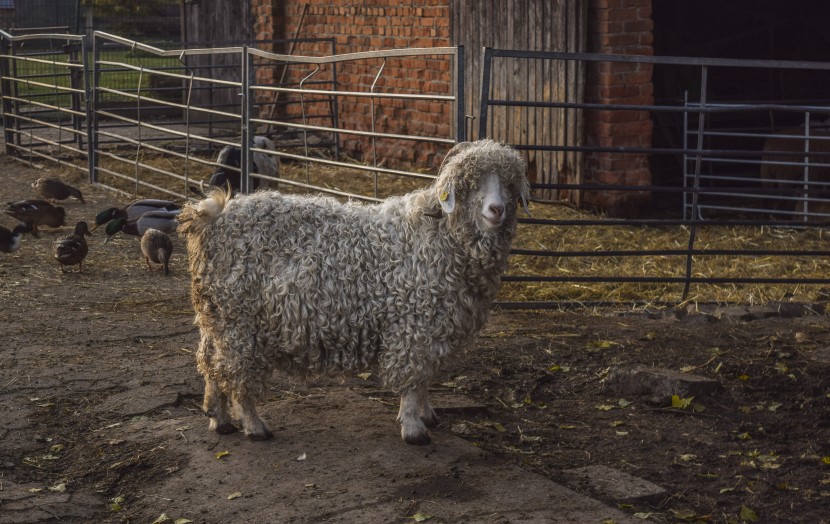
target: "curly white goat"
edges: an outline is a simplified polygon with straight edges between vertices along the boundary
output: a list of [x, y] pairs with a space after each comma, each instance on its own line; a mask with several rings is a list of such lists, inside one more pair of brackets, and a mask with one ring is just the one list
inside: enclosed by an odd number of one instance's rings
[[416, 445], [430, 442], [427, 426], [436, 424], [436, 415], [428, 399], [428, 387], [435, 372], [450, 353], [469, 342], [485, 323], [503, 272], [516, 228], [518, 202], [526, 209], [529, 190], [523, 159], [514, 149], [488, 140], [456, 145], [446, 156], [433, 186], [374, 205], [338, 202], [330, 198], [283, 195], [272, 191], [231, 198], [223, 191], [214, 191], [210, 197], [181, 211], [179, 232], [186, 236], [192, 280], [192, 299], [201, 336], [196, 363], [205, 380], [204, 407], [213, 430], [223, 434], [237, 430], [230, 409], [233, 404], [246, 434], [256, 441], [274, 436], [256, 412], [255, 403], [265, 393], [269, 377], [275, 369], [297, 374], [355, 372], [377, 365], [384, 384], [401, 395], [399, 415], [403, 440]]

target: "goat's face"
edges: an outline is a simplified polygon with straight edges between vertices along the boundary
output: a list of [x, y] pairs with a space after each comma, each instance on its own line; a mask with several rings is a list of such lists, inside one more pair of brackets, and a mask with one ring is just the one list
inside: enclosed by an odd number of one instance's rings
[[512, 229], [516, 224], [517, 207], [520, 202], [526, 211], [529, 188], [525, 175], [524, 162], [516, 151], [511, 148], [486, 140], [473, 143], [458, 144], [448, 154], [444, 161], [436, 186], [438, 199], [442, 209], [451, 222], [462, 221], [483, 235], [496, 234], [506, 225]]
[[[493, 230], [500, 228], [504, 222], [506, 217], [506, 212], [511, 204], [508, 200], [507, 190], [502, 184], [497, 173], [486, 173], [479, 182], [479, 186], [469, 196], [478, 204], [473, 207], [478, 210], [477, 222], [480, 230], [484, 231]], [[511, 206], [515, 209], [515, 203]]]

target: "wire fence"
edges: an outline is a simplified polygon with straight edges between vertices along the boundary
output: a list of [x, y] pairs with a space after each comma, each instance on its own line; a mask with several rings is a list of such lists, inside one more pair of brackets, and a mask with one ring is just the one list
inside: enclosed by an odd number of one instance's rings
[[[0, 66], [7, 153], [31, 162], [52, 161], [89, 175], [89, 180], [133, 196], [165, 195], [185, 199], [197, 196], [201, 183], [219, 166], [238, 170], [243, 193], [259, 181], [287, 191], [319, 191], [341, 197], [375, 201], [428, 183], [434, 176], [429, 170], [395, 167], [378, 153], [384, 143], [403, 150], [427, 145], [445, 150], [466, 138], [464, 55], [462, 48], [402, 49], [337, 55], [333, 40], [314, 41], [319, 57], [271, 53], [249, 44], [221, 47], [160, 47], [97, 31], [90, 50], [84, 37], [64, 34], [14, 35], [3, 33]], [[561, 119], [538, 114], [555, 110], [576, 111], [671, 113], [683, 119], [683, 135], [675, 148], [615, 147], [551, 142], [513, 143], [525, 155], [554, 163], [558, 152], [598, 157], [611, 166], [617, 158], [671, 156], [683, 167], [680, 185], [629, 184], [567, 179], [533, 183], [533, 216], [521, 219], [508, 274], [504, 278], [502, 307], [538, 308], [612, 304], [675, 305], [690, 302], [752, 302], [825, 300], [830, 271], [824, 233], [825, 154], [816, 146], [823, 140], [813, 118], [830, 110], [819, 104], [731, 104], [706, 99], [709, 69], [734, 67], [830, 69], [830, 64], [718, 60], [485, 50], [485, 60], [538, 60], [667, 63], [699, 70], [698, 98], [669, 105], [603, 104], [576, 101], [566, 93], [536, 92], [536, 98], [491, 98], [486, 74], [481, 87], [478, 137], [502, 138], [492, 116], [497, 111], [522, 111], [524, 120], [556, 125]], [[625, 220], [590, 213], [568, 204], [568, 196], [574, 194], [643, 193], [664, 204], [664, 215]], [[396, 76], [407, 72], [399, 63], [416, 56], [439, 62], [436, 69], [450, 71], [451, 93], [397, 88]], [[428, 130], [407, 130], [407, 111], [421, 111], [426, 103], [443, 121]], [[768, 125], [764, 129], [718, 126], [725, 116], [767, 114]], [[370, 144], [362, 162], [340, 154], [339, 146], [352, 139]], [[242, 160], [238, 166], [220, 166], [214, 152], [225, 147], [239, 147]], [[278, 176], [264, 175], [253, 160], [256, 155], [270, 155], [282, 164]], [[345, 74], [366, 79], [361, 88], [342, 89], [338, 78]], [[799, 169], [798, 176], [762, 175], [762, 168], [783, 167]], [[269, 136], [277, 143], [276, 152], [253, 146], [255, 136]], [[499, 70], [485, 64], [488, 75]], [[784, 145], [766, 142], [781, 138]]]
[[[817, 104], [729, 103], [707, 100], [709, 75], [739, 67], [770, 71], [830, 71], [830, 63], [530, 52], [485, 48], [479, 135], [498, 138], [502, 131], [491, 123], [503, 112], [523, 112], [522, 121], [561, 123], [564, 119], [542, 115], [552, 112], [566, 113], [571, 120], [602, 114], [606, 122], [627, 122], [626, 114], [671, 114], [682, 117], [683, 133], [677, 147], [648, 147], [549, 142], [517, 143], [516, 148], [538, 156], [547, 155], [546, 165], [559, 172], [553, 183], [535, 183], [533, 188], [551, 193], [560, 204], [568, 204], [577, 192], [582, 202], [594, 200], [591, 195], [614, 193], [648, 195], [650, 202], [674, 202], [660, 218], [618, 219], [562, 213], [555, 217], [522, 220], [530, 229], [527, 238], [551, 237], [539, 232], [578, 229], [580, 241], [557, 250], [520, 248], [514, 250], [516, 266], [529, 274], [506, 275], [505, 282], [539, 286], [604, 284], [612, 289], [623, 284], [635, 284], [643, 296], [662, 297], [650, 303], [676, 304], [699, 299], [703, 288], [721, 287], [720, 298], [740, 295], [751, 301], [753, 296], [739, 293], [739, 288], [767, 285], [783, 286], [779, 295], [765, 298], [789, 299], [788, 287], [829, 284], [824, 261], [830, 253], [822, 240], [822, 229], [830, 223], [830, 140], [824, 125], [830, 106]], [[700, 83], [688, 87], [700, 97], [661, 105], [575, 102], [564, 92], [557, 98], [493, 98], [490, 86], [497, 61], [514, 62], [529, 60], [597, 64], [627, 64], [668, 65], [693, 69]], [[666, 186], [598, 180], [571, 181], [562, 167], [575, 154], [606, 166], [636, 158], [677, 157], [683, 166], [682, 185]], [[579, 272], [566, 270], [552, 275], [536, 271], [541, 266], [561, 266], [562, 261], [587, 261]], [[631, 229], [662, 228], [657, 245], [648, 245], [647, 239], [636, 235], [622, 242]], [[561, 307], [562, 302], [519, 301], [511, 302], [510, 307]], [[811, 297], [824, 297], [823, 291]]]

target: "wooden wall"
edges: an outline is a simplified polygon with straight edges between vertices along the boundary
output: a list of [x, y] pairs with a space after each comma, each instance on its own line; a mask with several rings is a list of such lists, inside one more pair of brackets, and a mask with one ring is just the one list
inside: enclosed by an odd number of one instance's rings
[[[480, 104], [479, 90], [482, 64], [481, 47], [517, 50], [585, 52], [587, 43], [587, 20], [588, 0], [452, 0], [451, 5], [451, 44], [465, 46], [466, 77], [472, 85], [467, 85], [467, 114], [478, 116]], [[534, 60], [499, 59], [493, 63], [491, 98], [516, 100], [574, 102], [583, 100], [585, 69], [581, 63]], [[498, 108], [490, 112], [487, 133], [491, 138], [515, 144], [582, 146], [582, 119], [578, 110], [519, 108]], [[582, 180], [581, 155], [572, 152], [538, 153], [528, 152], [529, 174], [533, 182], [574, 183]], [[555, 195], [549, 192], [535, 195], [551, 198], [566, 198], [578, 204], [579, 195], [562, 193]], [[471, 120], [469, 138], [478, 138], [478, 120]]]
[[[194, 2], [183, 2], [182, 39], [184, 43], [200, 43], [199, 47], [221, 46], [231, 42], [237, 45], [253, 38], [253, 24], [249, 0], [202, 0]], [[224, 80], [240, 82], [240, 56], [235, 55], [216, 55], [192, 56], [187, 58], [187, 65], [196, 75]], [[218, 89], [213, 91], [194, 89], [191, 100], [194, 105], [205, 107], [212, 107], [229, 112], [241, 112], [241, 99], [235, 89]], [[194, 117], [198, 120], [207, 117]]]

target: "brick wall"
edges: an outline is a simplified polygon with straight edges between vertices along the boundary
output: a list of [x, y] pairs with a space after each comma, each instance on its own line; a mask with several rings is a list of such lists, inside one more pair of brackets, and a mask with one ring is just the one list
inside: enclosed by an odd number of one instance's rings
[[[335, 37], [337, 54], [383, 49], [425, 47], [446, 47], [450, 45], [449, 0], [410, 0], [405, 2], [389, 0], [252, 0], [256, 39], [292, 38], [302, 18], [299, 37]], [[375, 131], [452, 138], [452, 112], [447, 105], [426, 101], [376, 101]], [[451, 62], [449, 58], [418, 58], [388, 59], [380, 86], [393, 88], [397, 92], [451, 95], [450, 72]], [[435, 167], [441, 163], [435, 148], [413, 143], [413, 147], [401, 147], [400, 142], [389, 144], [377, 142], [378, 159], [393, 167], [409, 164], [424, 167]], [[369, 64], [339, 64], [337, 72], [340, 90], [369, 91], [380, 61]], [[369, 103], [365, 98], [339, 98], [340, 127], [369, 131], [372, 123]], [[342, 135], [341, 146], [345, 152], [359, 159], [371, 160], [371, 141], [366, 138]], [[330, 54], [329, 48], [300, 44], [294, 50], [294, 54], [307, 55]], [[274, 68], [257, 70], [257, 81], [263, 83], [276, 80], [279, 74]], [[287, 49], [270, 49], [276, 52], [287, 52]], [[308, 5], [303, 17], [303, 3]]]
[[[651, 0], [589, 0], [589, 52], [634, 55], [652, 55], [652, 19]], [[654, 103], [651, 64], [593, 63], [588, 71], [586, 101], [596, 103], [650, 105]], [[601, 147], [623, 147], [646, 148], [651, 146], [653, 124], [647, 111], [607, 111], [585, 111], [585, 124], [587, 143]], [[651, 175], [647, 154], [594, 153], [586, 156], [586, 182], [638, 186], [651, 185]], [[634, 217], [649, 203], [650, 195], [646, 192], [614, 191], [594, 192], [585, 194], [585, 203], [602, 210], [612, 216]]]
[[[257, 39], [292, 38], [302, 15], [304, 3], [308, 5], [299, 35], [335, 37], [338, 53], [405, 47], [434, 47], [451, 45], [449, 0], [252, 0]], [[652, 55], [652, 37], [651, 0], [589, 0], [588, 40], [590, 52]], [[604, 63], [588, 68], [586, 97], [590, 103], [653, 104], [652, 70], [649, 65]], [[585, 111], [586, 144], [605, 147], [651, 147], [652, 122], [647, 111]], [[428, 103], [396, 102], [379, 109], [381, 116], [376, 122], [376, 131], [452, 136], [449, 110]], [[585, 182], [642, 186], [652, 183], [647, 154], [602, 153], [585, 155]], [[450, 92], [449, 63], [438, 60], [404, 59], [387, 63], [387, 71], [396, 83], [396, 90], [445, 94]], [[585, 193], [583, 203], [614, 216], [635, 216], [651, 197], [647, 192], [606, 191]], [[380, 158], [388, 159], [390, 167], [399, 162], [434, 168], [441, 162], [432, 148], [380, 144]], [[345, 127], [367, 130], [371, 127], [365, 100], [342, 100], [340, 110]], [[341, 89], [366, 91], [374, 78], [371, 71], [345, 67], [337, 72]], [[357, 158], [370, 160], [368, 139], [345, 137], [342, 142], [343, 150]], [[329, 54], [323, 50], [299, 46], [294, 54]], [[274, 72], [262, 71], [257, 81], [275, 80]]]

